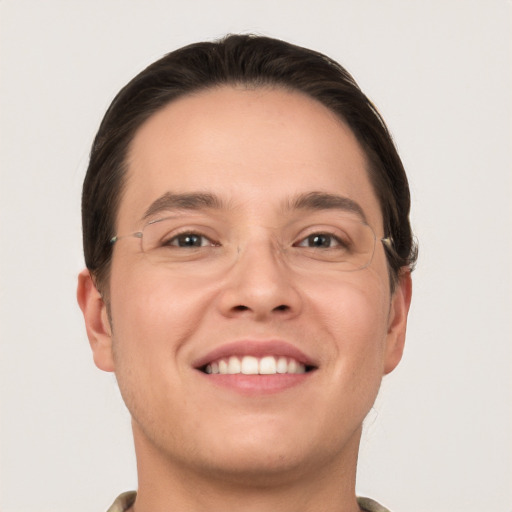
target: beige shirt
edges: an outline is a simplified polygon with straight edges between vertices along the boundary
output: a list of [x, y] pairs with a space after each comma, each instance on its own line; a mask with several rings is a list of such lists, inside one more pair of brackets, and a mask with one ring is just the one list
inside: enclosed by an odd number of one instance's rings
[[[132, 506], [135, 501], [136, 495], [135, 490], [130, 492], [125, 492], [119, 496], [108, 510], [107, 512], [125, 512]], [[365, 512], [390, 512], [388, 509], [382, 506], [373, 500], [367, 498], [359, 497], [357, 498], [360, 508]]]

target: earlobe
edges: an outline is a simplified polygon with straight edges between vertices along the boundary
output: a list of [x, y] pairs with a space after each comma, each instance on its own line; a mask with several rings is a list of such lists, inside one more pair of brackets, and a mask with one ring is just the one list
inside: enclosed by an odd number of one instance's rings
[[410, 269], [405, 269], [400, 273], [398, 283], [391, 299], [391, 304], [389, 318], [388, 331], [386, 341], [386, 350], [383, 373], [387, 374], [394, 370], [400, 361], [404, 350], [408, 314], [412, 295], [412, 283]]
[[77, 300], [84, 317], [86, 329], [90, 345], [93, 352], [93, 356], [96, 366], [102, 370], [111, 372], [114, 371], [114, 365], [112, 347], [112, 334], [107, 312], [107, 307], [92, 278], [89, 270], [85, 269], [78, 275]]

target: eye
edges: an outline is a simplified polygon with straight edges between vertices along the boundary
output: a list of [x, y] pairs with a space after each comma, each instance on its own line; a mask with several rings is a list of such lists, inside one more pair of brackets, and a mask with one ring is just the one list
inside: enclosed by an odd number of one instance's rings
[[163, 245], [174, 247], [191, 248], [216, 246], [217, 244], [213, 242], [205, 236], [197, 233], [191, 232], [185, 232], [175, 236], [167, 240]]
[[294, 245], [298, 247], [319, 248], [323, 249], [334, 248], [346, 247], [347, 244], [343, 242], [340, 238], [329, 233], [313, 233], [300, 241]]

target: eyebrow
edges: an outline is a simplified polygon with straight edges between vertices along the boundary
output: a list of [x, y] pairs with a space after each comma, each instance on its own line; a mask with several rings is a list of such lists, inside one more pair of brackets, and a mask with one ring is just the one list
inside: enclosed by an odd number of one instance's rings
[[[145, 220], [158, 214], [165, 211], [180, 210], [222, 209], [226, 208], [225, 203], [217, 196], [213, 194], [196, 192], [179, 194], [175, 193], [167, 192], [154, 201], [147, 209], [144, 214], [142, 219]], [[307, 193], [300, 194], [285, 202], [285, 210], [341, 210], [347, 212], [355, 213], [366, 223], [366, 217], [362, 208], [357, 202], [345, 196], [322, 192], [315, 191]]]
[[143, 221], [161, 212], [171, 210], [189, 210], [212, 209], [223, 209], [223, 203], [219, 197], [209, 193], [190, 193], [178, 194], [167, 192], [154, 201], [147, 209], [143, 216]]
[[311, 192], [296, 196], [287, 206], [288, 209], [309, 210], [340, 210], [357, 214], [366, 224], [367, 220], [364, 211], [360, 205], [355, 201], [345, 196], [335, 194], [320, 192]]

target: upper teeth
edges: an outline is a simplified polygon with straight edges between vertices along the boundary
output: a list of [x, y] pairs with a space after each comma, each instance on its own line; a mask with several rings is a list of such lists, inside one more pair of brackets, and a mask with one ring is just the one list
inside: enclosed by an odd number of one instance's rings
[[226, 359], [221, 359], [208, 364], [205, 368], [206, 373], [213, 374], [239, 374], [254, 375], [263, 374], [267, 375], [276, 374], [300, 374], [306, 371], [304, 364], [300, 363], [296, 360], [282, 356], [278, 357], [272, 356], [266, 356], [259, 358], [252, 356], [244, 356], [242, 357], [232, 356]]

